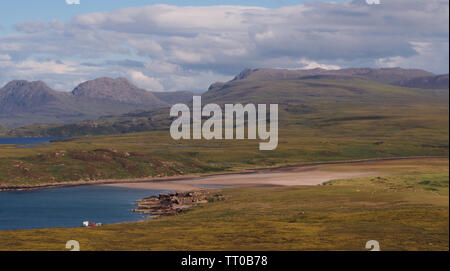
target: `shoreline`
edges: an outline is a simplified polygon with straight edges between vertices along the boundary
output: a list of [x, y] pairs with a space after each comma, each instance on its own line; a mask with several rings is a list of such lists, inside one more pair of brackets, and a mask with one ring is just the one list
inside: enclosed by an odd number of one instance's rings
[[[147, 177], [137, 178], [115, 179], [110, 179], [91, 181], [74, 181], [68, 182], [52, 183], [37, 185], [0, 186], [0, 192], [13, 191], [31, 191], [36, 190], [58, 188], [91, 185], [116, 185], [139, 184], [151, 184], [172, 183], [192, 180], [192, 181], [205, 179], [206, 178], [211, 178], [238, 175], [262, 174], [276, 172], [289, 172], [296, 169], [332, 165], [347, 165], [387, 161], [415, 160], [420, 159], [448, 159], [448, 156], [413, 156], [409, 157], [400, 157], [374, 158], [353, 160], [337, 161], [314, 162], [281, 166], [254, 168], [245, 169], [241, 171], [231, 172], [224, 172], [200, 174], [181, 175], [164, 177]], [[202, 187], [197, 187], [198, 191], [202, 189]]]

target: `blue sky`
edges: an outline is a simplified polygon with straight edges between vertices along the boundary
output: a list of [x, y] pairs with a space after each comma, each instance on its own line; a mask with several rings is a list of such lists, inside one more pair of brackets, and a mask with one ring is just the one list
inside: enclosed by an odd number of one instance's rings
[[[80, 5], [68, 5], [65, 0], [2, 0], [0, 15], [0, 25], [3, 26], [3, 33], [14, 31], [11, 27], [15, 23], [23, 21], [40, 19], [45, 20], [58, 19], [62, 21], [66, 21], [76, 15], [86, 13], [104, 11], [110, 11], [122, 8], [158, 4], [164, 4], [182, 6], [203, 6], [226, 5], [257, 6], [272, 8], [294, 5], [307, 1], [316, 1], [314, 0], [222, 0], [168, 0], [164, 1], [144, 0], [80, 0]], [[330, 2], [342, 2], [345, 0], [327, 0]]]
[[448, 0], [379, 0], [381, 4], [369, 5], [367, 0], [332, 1], [328, 0], [263, 0], [231, 1], [207, 0], [196, 1], [178, 0], [161, 1], [145, 0], [80, 0], [81, 5], [68, 5], [65, 0], [2, 0], [0, 12], [0, 86], [14, 79], [42, 80], [57, 90], [70, 91], [81, 82], [99, 77], [125, 77], [140, 87], [155, 91], [194, 90], [205, 90], [212, 83], [231, 79], [244, 68], [331, 69], [354, 67], [395, 67], [424, 69], [439, 74], [448, 73], [449, 67], [449, 4]]
[[[182, 6], [203, 6], [226, 5], [257, 6], [273, 8], [292, 5], [296, 5], [306, 1], [304, 0], [213, 0], [168, 0], [164, 1], [144, 0], [80, 0], [80, 5], [68, 5], [65, 0], [9, 0], [2, 0], [1, 7], [1, 15], [0, 22], [4, 25], [9, 25], [21, 21], [37, 19], [49, 20], [54, 18], [62, 20], [66, 20], [78, 14], [101, 11], [111, 11], [116, 9], [137, 6], [160, 4], [164, 4]], [[338, 0], [332, 2], [340, 2]]]

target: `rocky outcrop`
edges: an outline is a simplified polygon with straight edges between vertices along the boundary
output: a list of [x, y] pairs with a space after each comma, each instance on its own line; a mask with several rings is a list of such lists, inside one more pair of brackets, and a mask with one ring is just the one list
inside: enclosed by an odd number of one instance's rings
[[177, 193], [169, 194], [161, 194], [158, 196], [154, 196], [142, 199], [138, 201], [138, 207], [132, 211], [147, 214], [149, 214], [153, 217], [168, 216], [175, 215], [184, 211], [193, 206], [210, 202], [219, 201], [224, 200], [224, 197], [219, 193], [212, 193], [208, 191], [200, 191], [196, 192]]

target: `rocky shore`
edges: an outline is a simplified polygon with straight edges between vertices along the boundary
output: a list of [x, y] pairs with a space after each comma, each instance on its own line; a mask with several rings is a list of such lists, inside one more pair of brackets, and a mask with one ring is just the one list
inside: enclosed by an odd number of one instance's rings
[[154, 196], [146, 198], [139, 200], [137, 208], [132, 211], [146, 214], [150, 214], [152, 218], [158, 217], [175, 215], [185, 211], [191, 207], [200, 204], [204, 204], [209, 202], [220, 201], [226, 199], [219, 193], [215, 193], [208, 191], [199, 191], [195, 192], [178, 193], [166, 194], [161, 194], [158, 196]]

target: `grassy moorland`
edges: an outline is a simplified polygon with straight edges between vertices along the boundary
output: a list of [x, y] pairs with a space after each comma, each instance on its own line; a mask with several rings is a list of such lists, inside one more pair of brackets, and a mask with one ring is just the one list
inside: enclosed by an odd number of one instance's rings
[[[226, 200], [199, 205], [180, 215], [143, 222], [108, 225], [96, 228], [68, 228], [10, 231], [0, 231], [0, 250], [64, 250], [66, 241], [74, 239], [80, 242], [81, 250], [365, 250], [365, 243], [369, 240], [378, 240], [382, 250], [449, 250], [449, 182], [448, 159], [423, 159], [418, 161], [393, 161], [372, 164], [370, 170], [375, 172], [374, 176], [355, 179], [332, 181], [322, 186], [271, 188], [250, 188], [228, 189], [216, 191], [224, 196]], [[329, 168], [345, 170], [353, 165], [336, 165]]]
[[[348, 160], [382, 157], [423, 156], [448, 156], [448, 134], [444, 128], [414, 128], [395, 131], [387, 126], [394, 124], [377, 120], [361, 120], [352, 122], [340, 121], [332, 127], [324, 128], [321, 134], [315, 128], [281, 129], [279, 146], [275, 151], [267, 152], [259, 151], [257, 140], [233, 141], [175, 141], [170, 138], [168, 131], [163, 131], [107, 136], [86, 137], [48, 144], [37, 148], [16, 148], [12, 146], [0, 146], [0, 185], [8, 186], [15, 185], [31, 185], [58, 182], [120, 178], [172, 176], [193, 173], [219, 172], [266, 166], [294, 164], [309, 162]], [[372, 127], [378, 127], [376, 132], [370, 133]], [[380, 131], [380, 125], [384, 131]]]
[[[10, 131], [14, 136], [45, 135], [78, 135], [80, 137], [35, 148], [20, 149], [13, 146], [0, 146], [0, 186], [31, 185], [47, 183], [86, 180], [180, 175], [190, 173], [220, 172], [247, 168], [324, 161], [348, 160], [381, 157], [424, 156], [448, 156], [449, 117], [448, 90], [429, 90], [405, 88], [361, 80], [336, 80], [305, 80], [233, 81], [220, 88], [213, 88], [202, 95], [203, 103], [279, 103], [280, 127], [278, 148], [274, 151], [259, 152], [258, 140], [187, 140], [175, 141], [170, 138], [168, 127], [170, 123], [168, 109], [127, 114], [119, 117], [109, 117], [93, 122], [56, 126], [48, 128], [27, 127]], [[133, 133], [129, 131], [148, 131]]]
[[[278, 148], [273, 151], [259, 151], [258, 140], [187, 140], [173, 141], [166, 127], [170, 122], [167, 112], [148, 111], [103, 118], [98, 121], [49, 127], [36, 126], [8, 131], [9, 136], [40, 135], [75, 135], [80, 137], [44, 145], [36, 148], [18, 148], [8, 145], [0, 146], [0, 186], [33, 185], [68, 181], [179, 175], [194, 173], [235, 171], [247, 168], [315, 162], [375, 158], [415, 156], [448, 156], [449, 132], [448, 90], [433, 90], [411, 89], [358, 80], [295, 80], [243, 81], [230, 82], [212, 89], [203, 95], [203, 103], [280, 103], [280, 127]], [[0, 250], [63, 250], [67, 241], [73, 239], [80, 241], [82, 250], [323, 250], [331, 249], [363, 250], [366, 241], [375, 239], [380, 242], [382, 250], [448, 250], [449, 224], [448, 158], [385, 163], [381, 168], [373, 167], [374, 177], [333, 181], [324, 186], [304, 187], [277, 187], [226, 189], [216, 192], [223, 194], [227, 200], [200, 205], [180, 215], [139, 223], [125, 223], [95, 228], [53, 229], [10, 231], [0, 231]], [[331, 166], [335, 170], [347, 170], [347, 165]]]

